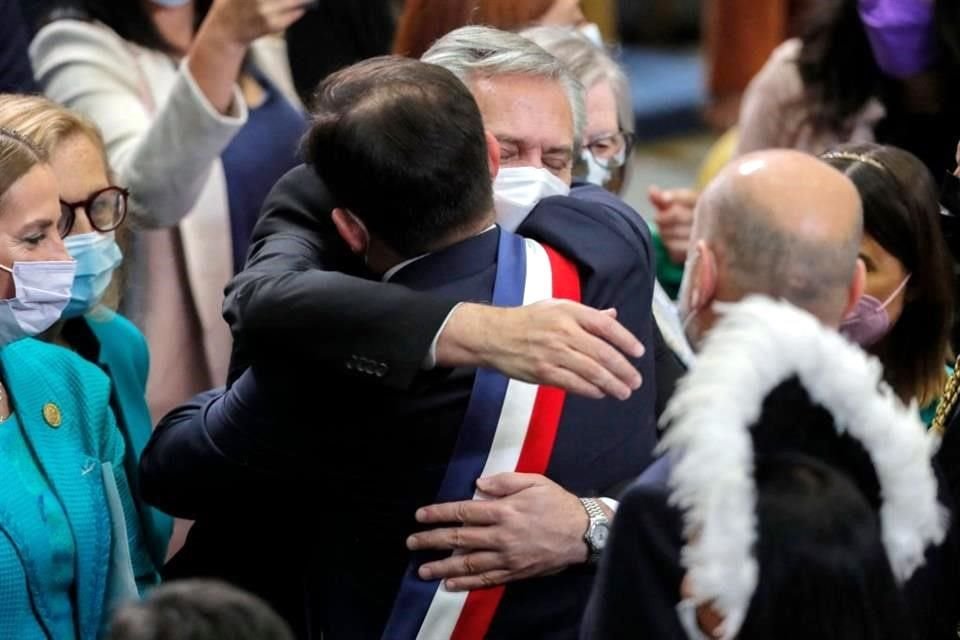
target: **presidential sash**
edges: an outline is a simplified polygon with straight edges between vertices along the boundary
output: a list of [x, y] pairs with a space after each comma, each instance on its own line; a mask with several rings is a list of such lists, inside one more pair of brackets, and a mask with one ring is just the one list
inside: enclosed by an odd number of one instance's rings
[[[478, 478], [504, 472], [545, 474], [553, 449], [565, 396], [562, 390], [513, 380], [494, 370], [478, 369], [462, 427], [435, 502], [439, 503], [483, 498], [477, 495], [475, 484]], [[504, 592], [504, 587], [457, 593], [446, 591], [439, 580], [425, 581], [418, 577], [417, 570], [424, 562], [450, 556], [442, 553], [412, 553], [383, 636], [384, 640], [479, 640], [485, 636]], [[492, 301], [495, 306], [520, 306], [551, 298], [564, 298], [580, 302], [579, 278], [575, 265], [550, 248], [501, 229], [497, 270]]]

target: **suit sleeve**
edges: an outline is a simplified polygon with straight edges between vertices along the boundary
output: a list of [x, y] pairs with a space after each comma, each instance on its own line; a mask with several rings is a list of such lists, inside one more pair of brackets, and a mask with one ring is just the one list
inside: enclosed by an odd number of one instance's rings
[[196, 519], [215, 512], [239, 507], [254, 500], [264, 480], [281, 477], [287, 469], [293, 469], [292, 452], [282, 449], [273, 438], [279, 431], [272, 422], [273, 414], [267, 410], [252, 370], [246, 370], [229, 389], [216, 389], [199, 394], [164, 417], [157, 426], [140, 459], [140, 491], [147, 502], [178, 517]]
[[617, 512], [610, 541], [603, 555], [594, 589], [584, 617], [581, 633], [581, 640], [635, 640], [639, 638], [655, 638], [659, 640], [686, 640], [675, 613], [683, 574], [679, 559], [681, 525], [678, 513], [667, 504], [665, 492], [658, 488], [634, 485], [623, 498]]
[[363, 265], [345, 249], [327, 216], [333, 206], [324, 186], [310, 168], [301, 165], [281, 179], [267, 198], [261, 219], [254, 232], [246, 267], [227, 287], [224, 315], [237, 341], [231, 379], [248, 364], [268, 359], [295, 357], [300, 364], [320, 370], [357, 375], [347, 364], [358, 359], [381, 366], [367, 367], [383, 373], [374, 380], [390, 388], [408, 388], [421, 367], [431, 343], [457, 301], [347, 274], [363, 274]]

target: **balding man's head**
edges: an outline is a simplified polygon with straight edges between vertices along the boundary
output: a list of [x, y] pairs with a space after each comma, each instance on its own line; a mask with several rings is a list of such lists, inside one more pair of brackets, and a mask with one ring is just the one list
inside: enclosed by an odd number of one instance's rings
[[860, 296], [864, 281], [857, 259], [862, 234], [862, 212], [858, 191], [846, 176], [814, 157], [794, 151], [766, 151], [743, 156], [732, 163], [706, 188], [698, 203], [692, 235], [693, 247], [689, 255], [681, 295], [681, 305], [690, 313], [697, 313], [687, 330], [694, 345], [713, 323], [712, 301], [733, 302], [749, 294], [760, 293], [788, 301], [813, 313], [827, 324], [836, 326]]

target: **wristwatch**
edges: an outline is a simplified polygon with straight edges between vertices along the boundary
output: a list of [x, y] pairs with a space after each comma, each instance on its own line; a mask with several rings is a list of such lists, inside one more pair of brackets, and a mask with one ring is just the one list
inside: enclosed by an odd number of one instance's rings
[[588, 562], [595, 564], [606, 545], [610, 531], [609, 521], [598, 500], [591, 498], [580, 498], [581, 503], [586, 511], [589, 518], [588, 526], [584, 535], [584, 540], [587, 545], [589, 553]]

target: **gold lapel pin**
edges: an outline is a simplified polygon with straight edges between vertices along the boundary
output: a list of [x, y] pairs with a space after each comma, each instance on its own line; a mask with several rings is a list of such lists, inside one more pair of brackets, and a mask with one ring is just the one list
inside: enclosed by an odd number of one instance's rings
[[49, 402], [44, 405], [42, 411], [45, 422], [52, 428], [57, 428], [61, 426], [62, 422], [62, 414], [59, 408], [55, 403]]

